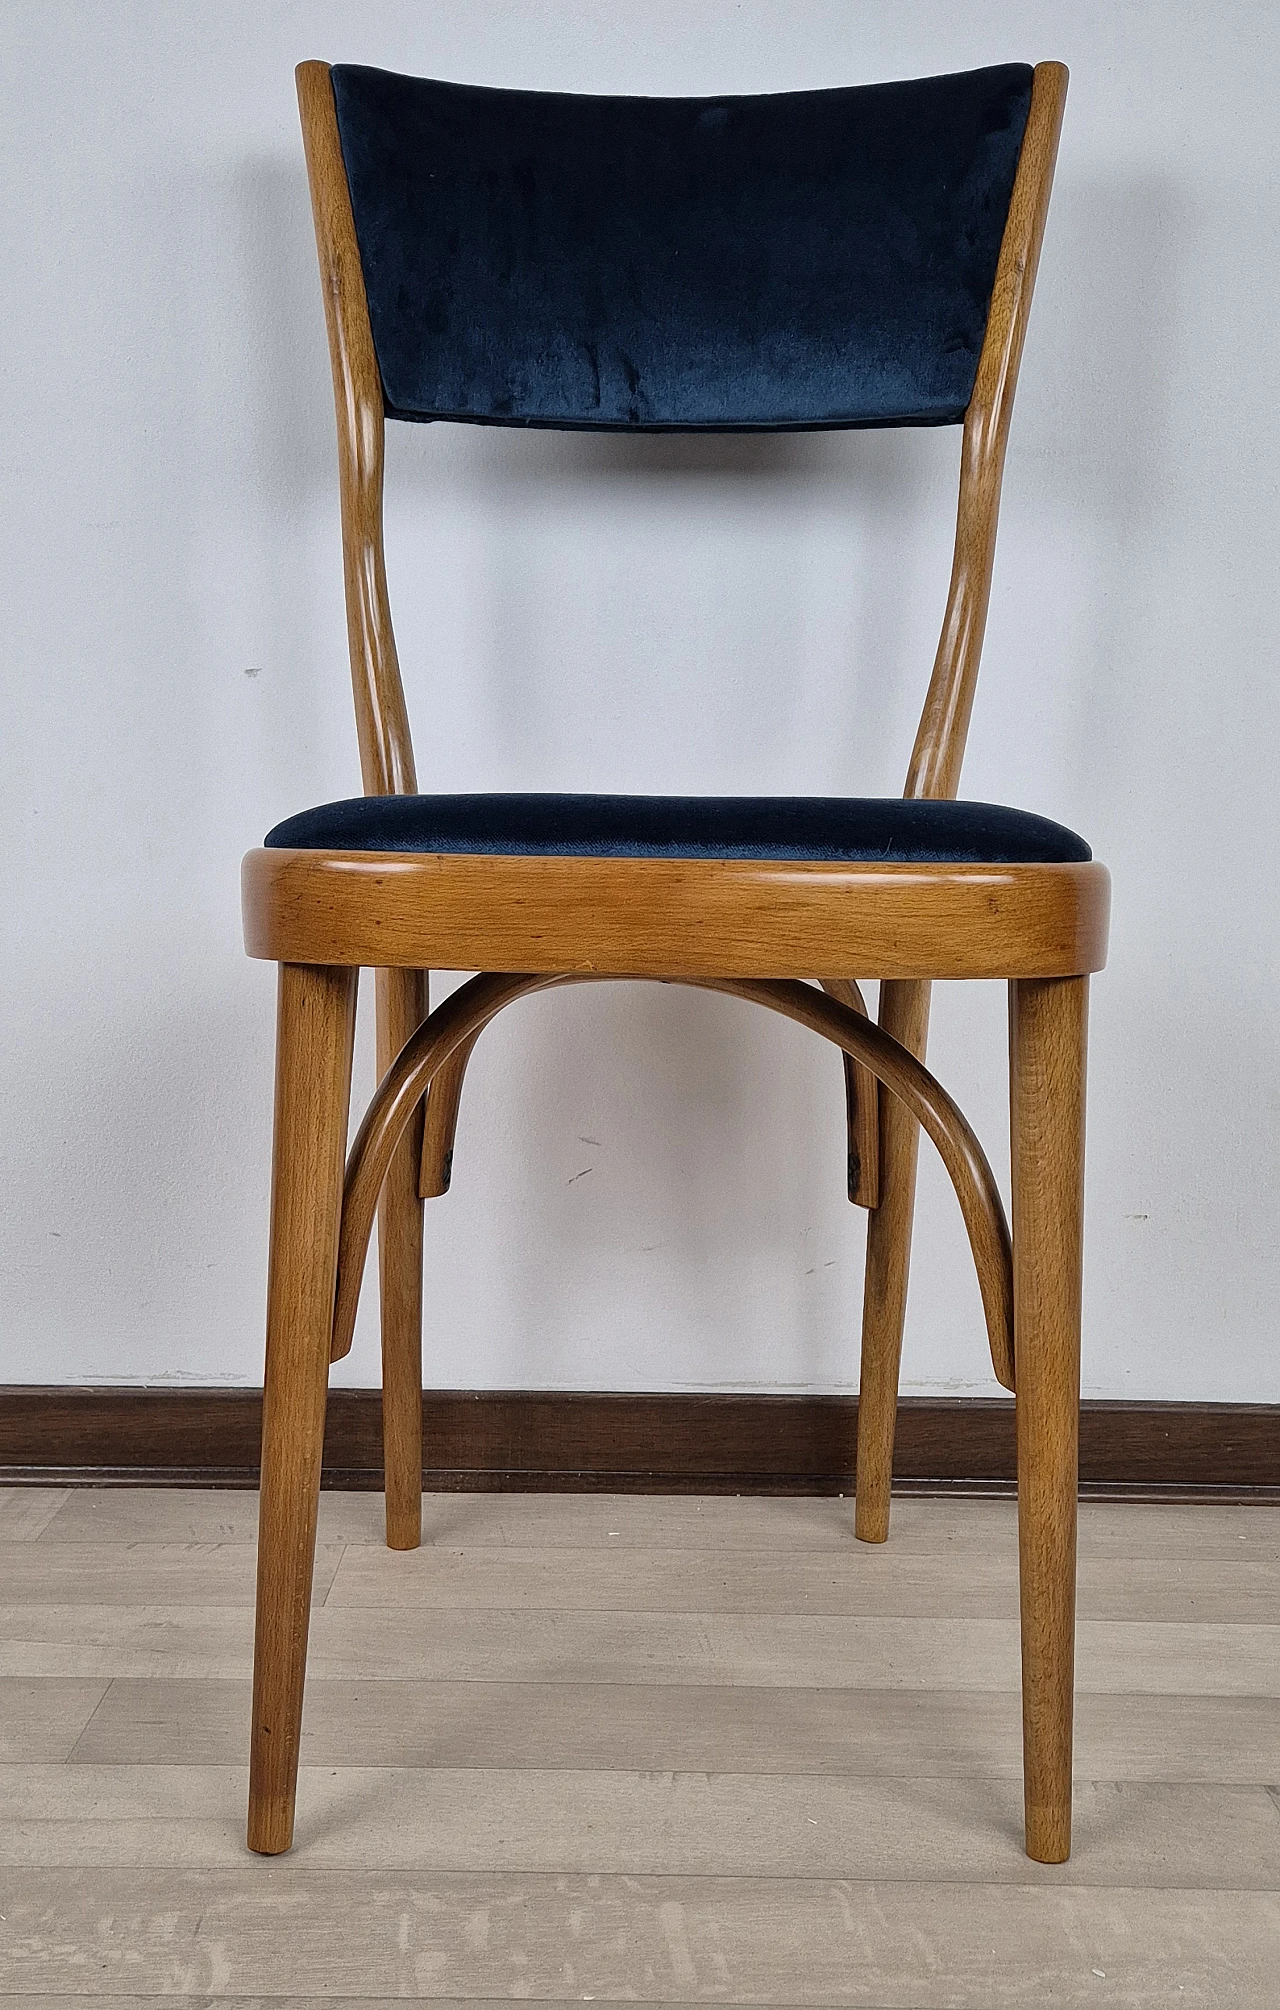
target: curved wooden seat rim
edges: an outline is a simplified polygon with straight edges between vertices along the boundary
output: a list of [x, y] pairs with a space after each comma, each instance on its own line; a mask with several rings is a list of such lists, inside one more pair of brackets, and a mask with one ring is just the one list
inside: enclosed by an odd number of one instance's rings
[[243, 868], [244, 939], [250, 956], [278, 962], [413, 969], [564, 971], [699, 977], [828, 977], [835, 973], [887, 979], [1058, 977], [1090, 974], [1106, 962], [1110, 876], [1101, 864], [931, 865], [464, 854], [387, 854], [260, 849], [247, 854]]

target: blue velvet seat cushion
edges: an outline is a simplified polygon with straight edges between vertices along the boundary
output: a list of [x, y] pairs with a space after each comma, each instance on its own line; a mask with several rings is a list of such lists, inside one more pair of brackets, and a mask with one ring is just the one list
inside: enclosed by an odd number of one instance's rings
[[392, 417], [602, 429], [767, 429], [959, 422], [970, 400], [1030, 101], [1032, 69], [1014, 64], [925, 79], [802, 92], [693, 99], [591, 96], [476, 87], [339, 64], [330, 75], [386, 409]]
[[761, 859], [834, 862], [989, 863], [1073, 862], [1091, 859], [1091, 848], [1071, 830], [1027, 811], [968, 801], [769, 797], [672, 797], [542, 794], [460, 794], [358, 797], [311, 808], [277, 825], [264, 840], [268, 847], [345, 851], [579, 856]]

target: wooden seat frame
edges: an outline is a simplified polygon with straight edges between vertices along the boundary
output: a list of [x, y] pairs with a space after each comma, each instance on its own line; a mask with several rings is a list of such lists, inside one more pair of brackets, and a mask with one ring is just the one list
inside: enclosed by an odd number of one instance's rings
[[[447, 1190], [464, 1068], [485, 1025], [507, 1004], [547, 986], [622, 977], [694, 984], [763, 1005], [807, 1025], [843, 1051], [849, 1105], [849, 1197], [870, 1209], [857, 1430], [855, 1534], [872, 1543], [886, 1538], [920, 1125], [930, 1133], [954, 1182], [977, 1265], [995, 1374], [1016, 1395], [1027, 1853], [1049, 1863], [1069, 1855], [1087, 976], [1105, 961], [1110, 881], [1100, 865], [876, 865], [641, 858], [379, 854], [260, 849], [244, 860], [246, 948], [280, 965], [272, 1206], [248, 1841], [264, 1854], [288, 1849], [292, 1834], [329, 1361], [347, 1352], [375, 1210], [379, 1218], [387, 1543], [401, 1549], [420, 1543], [422, 1468], [422, 1199]], [[308, 62], [297, 73], [337, 407], [346, 606], [363, 781], [367, 794], [415, 793], [414, 758], [388, 603], [382, 532], [384, 406], [327, 64]], [[1038, 66], [973, 395], [964, 420], [954, 561], [941, 637], [907, 778], [907, 798], [956, 795], [985, 625], [1008, 428], [1054, 167], [1068, 73], [1053, 63]], [[1010, 980], [1012, 1238], [989, 1166], [965, 1118], [923, 1064], [933, 978]], [[379, 1089], [346, 1157], [357, 975], [376, 969]], [[430, 969], [484, 972], [427, 1015]], [[853, 973], [881, 980], [878, 1024], [870, 1021]]]

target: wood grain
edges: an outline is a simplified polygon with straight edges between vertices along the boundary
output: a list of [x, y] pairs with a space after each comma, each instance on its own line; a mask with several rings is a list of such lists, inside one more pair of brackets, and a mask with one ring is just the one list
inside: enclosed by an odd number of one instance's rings
[[[1054, 172], [1067, 84], [1066, 67], [1050, 62], [1036, 66], [1029, 112], [971, 401], [965, 417], [953, 566], [942, 631], [906, 782], [906, 797], [955, 798], [958, 790], [989, 605], [1002, 479], [1013, 402]], [[885, 1111], [881, 1149], [882, 1205], [869, 1225], [861, 1355], [857, 1534], [865, 1542], [884, 1542], [888, 1534], [898, 1378], [904, 1326], [915, 1196], [919, 1130], [900, 1105]], [[898, 982], [881, 985], [880, 1023], [923, 1061], [926, 1052], [930, 999], [927, 983]]]
[[1088, 1001], [1087, 979], [1017, 983], [1010, 987], [1011, 1086], [1019, 1521], [1027, 1853], [1043, 1862], [1062, 1862], [1070, 1852], [1072, 1715], [1075, 1616], [1086, 1045]]
[[[904, 1329], [917, 1174], [919, 1126], [911, 1110], [899, 1099], [885, 1096], [879, 1118], [878, 1205], [868, 1224], [864, 1277], [856, 1457], [856, 1534], [863, 1543], [883, 1543], [888, 1537], [898, 1402], [899, 1370]], [[881, 983], [878, 1018], [880, 1028], [921, 1061], [926, 1049], [931, 992], [928, 984], [909, 981], [886, 981]]]
[[267, 960], [462, 970], [590, 971], [613, 975], [819, 977], [836, 961], [889, 978], [956, 978], [1071, 975], [1100, 969], [1105, 959], [1110, 877], [1098, 863], [1003, 866], [831, 865], [765, 861], [312, 852], [265, 848], [247, 853], [241, 873], [247, 954]]
[[957, 794], [988, 612], [1004, 464], [1014, 399], [1051, 191], [1068, 81], [1066, 66], [1050, 62], [1036, 65], [1028, 118], [1002, 243], [974, 389], [964, 421], [959, 499], [952, 573], [940, 641], [911, 760], [905, 793], [910, 798], [953, 798]]
[[[846, 1054], [843, 1058], [845, 1074], [848, 1147], [848, 1196], [853, 1204], [872, 1210], [878, 1206], [880, 1193], [879, 1085], [874, 1075], [854, 1057]], [[859, 985], [852, 979], [823, 979], [823, 988], [838, 1001], [866, 1016], [867, 1007]]]
[[417, 785], [410, 729], [396, 651], [386, 579], [383, 537], [385, 426], [383, 393], [373, 340], [328, 65], [311, 61], [300, 64], [295, 74], [320, 269], [336, 410], [348, 638], [362, 772], [366, 794], [414, 793]]
[[[348, 639], [362, 772], [366, 794], [413, 793], [416, 779], [409, 720], [399, 669], [386, 581], [383, 535], [384, 407], [328, 66], [309, 61], [297, 67], [296, 78], [322, 283], [336, 407]], [[422, 1118], [419, 1112], [389, 1171], [380, 1212], [380, 1281], [388, 1544], [410, 1549], [417, 1541], [420, 1497], [422, 1225], [417, 1187]], [[379, 969], [376, 1007], [378, 1067], [383, 1072], [428, 1010], [425, 971]]]
[[313, 1573], [344, 1152], [347, 1131], [356, 1002], [356, 972], [283, 966], [280, 971], [271, 1220], [250, 1776], [249, 1846], [270, 1854], [288, 1847], [291, 1836]]
[[[396, 1550], [414, 1549], [420, 1541], [422, 1473], [422, 1408], [423, 1208], [418, 1188], [423, 1136], [423, 1109], [421, 1101], [405, 1125], [400, 1144], [387, 1166], [378, 1206], [384, 1467], [387, 1545]], [[428, 1014], [428, 982], [426, 972], [384, 968], [377, 973], [377, 1065], [380, 1078]]]
[[449, 1189], [452, 1177], [454, 1149], [461, 1097], [467, 1066], [482, 1029], [459, 1047], [433, 1080], [427, 1097], [419, 1176], [419, 1194], [423, 1199], [442, 1197]]

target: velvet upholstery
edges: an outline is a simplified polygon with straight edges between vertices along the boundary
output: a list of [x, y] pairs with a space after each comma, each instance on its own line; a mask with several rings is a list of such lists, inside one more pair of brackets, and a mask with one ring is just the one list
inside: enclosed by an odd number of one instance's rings
[[970, 399], [1030, 97], [1032, 69], [1013, 64], [925, 80], [762, 96], [683, 99], [578, 96], [464, 86], [345, 65], [331, 71], [336, 108], [387, 411], [392, 417], [607, 429], [768, 429], [959, 422]]
[[711, 858], [924, 863], [1012, 863], [1085, 861], [1092, 857], [1089, 846], [1069, 829], [1026, 811], [967, 801], [764, 797], [653, 797], [608, 795], [476, 794], [358, 797], [307, 810], [274, 827], [265, 840], [267, 847], [350, 851]]

